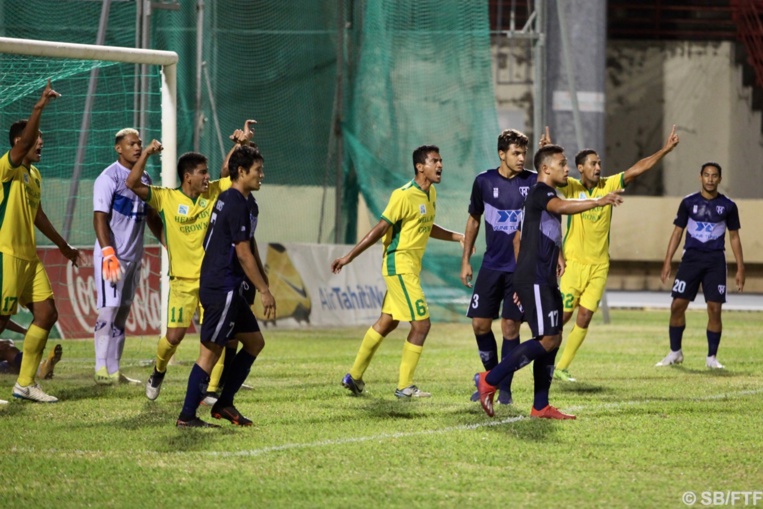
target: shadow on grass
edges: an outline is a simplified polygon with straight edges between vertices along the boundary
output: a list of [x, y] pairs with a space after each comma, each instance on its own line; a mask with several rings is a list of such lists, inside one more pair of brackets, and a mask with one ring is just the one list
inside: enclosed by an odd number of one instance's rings
[[611, 393], [613, 392], [612, 387], [595, 385], [587, 383], [573, 382], [575, 383], [561, 382], [554, 382], [552, 386], [552, 392], [567, 393], [572, 393], [584, 395], [597, 395]]

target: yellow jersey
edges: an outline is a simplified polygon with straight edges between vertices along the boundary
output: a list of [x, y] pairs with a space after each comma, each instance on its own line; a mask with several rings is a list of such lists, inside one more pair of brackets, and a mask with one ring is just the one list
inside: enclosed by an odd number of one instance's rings
[[[579, 214], [569, 215], [567, 221], [567, 229], [563, 242], [563, 253], [566, 260], [572, 260], [580, 263], [595, 265], [609, 262], [609, 239], [613, 206], [605, 206], [595, 208]], [[559, 191], [568, 199], [596, 199], [616, 190], [624, 188], [624, 172], [608, 177], [601, 177], [597, 186], [589, 190], [584, 187], [580, 180], [573, 178], [568, 178], [568, 184], [564, 187], [558, 187]]]
[[0, 179], [2, 186], [0, 193], [0, 252], [14, 256], [18, 258], [31, 261], [37, 259], [36, 240], [34, 221], [39, 207], [41, 196], [41, 174], [35, 166], [25, 167], [20, 162], [16, 167], [10, 159], [10, 150], [0, 158]]
[[435, 219], [436, 205], [436, 190], [434, 185], [430, 186], [428, 192], [424, 192], [414, 180], [393, 192], [388, 203], [380, 218], [391, 225], [383, 239], [384, 251], [382, 272], [386, 276], [412, 273], [418, 275], [421, 270], [421, 263]]
[[194, 200], [183, 193], [182, 188], [173, 189], [157, 186], [149, 186], [149, 194], [146, 202], [157, 211], [163, 223], [164, 233], [169, 261], [169, 276], [188, 279], [199, 279], [201, 264], [204, 255], [203, 242], [211, 216], [213, 206], [221, 192], [231, 187], [230, 177], [210, 182], [208, 190]]

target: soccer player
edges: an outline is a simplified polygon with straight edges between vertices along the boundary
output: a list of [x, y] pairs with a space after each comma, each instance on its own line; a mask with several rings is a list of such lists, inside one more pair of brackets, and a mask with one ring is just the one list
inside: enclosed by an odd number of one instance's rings
[[22, 358], [17, 381], [13, 389], [13, 396], [20, 399], [41, 402], [57, 402], [57, 398], [44, 392], [35, 378], [50, 331], [57, 319], [57, 311], [49, 279], [37, 254], [35, 226], [58, 247], [62, 254], [74, 264], [79, 264], [80, 251], [69, 246], [52, 225], [41, 207], [41, 174], [33, 164], [40, 161], [43, 144], [42, 134], [39, 129], [41, 115], [44, 109], [51, 101], [60, 96], [48, 82], [40, 98], [36, 103], [28, 120], [17, 121], [10, 127], [9, 140], [12, 148], [0, 158], [0, 177], [4, 191], [0, 201], [3, 217], [0, 227], [0, 258], [2, 287], [0, 301], [0, 333], [8, 325], [11, 316], [17, 313], [19, 304], [26, 306], [32, 313], [33, 319], [25, 334]]
[[145, 386], [147, 399], [154, 400], [158, 399], [169, 361], [184, 337], [199, 303], [199, 282], [201, 262], [203, 255], [203, 241], [212, 212], [212, 208], [220, 192], [230, 187], [230, 178], [223, 176], [220, 180], [210, 181], [207, 160], [202, 154], [191, 152], [181, 155], [176, 166], [181, 186], [173, 189], [145, 184], [141, 178], [148, 157], [161, 151], [162, 145], [154, 139], [137, 160], [127, 178], [127, 187], [158, 212], [163, 221], [165, 245], [168, 253], [170, 282], [166, 333], [158, 343], [154, 369]]
[[[563, 243], [563, 255], [567, 265], [560, 282], [564, 306], [563, 325], [569, 321], [576, 307], [578, 311], [574, 326], [569, 334], [560, 360], [554, 372], [554, 378], [569, 382], [577, 381], [567, 370], [585, 338], [593, 316], [605, 291], [609, 268], [609, 244], [612, 207], [602, 207], [569, 217], [568, 226]], [[640, 160], [623, 172], [607, 177], [602, 177], [601, 159], [593, 149], [583, 149], [575, 156], [575, 161], [581, 179], [569, 178], [566, 185], [559, 187], [565, 198], [574, 199], [597, 198], [613, 191], [624, 189], [628, 184], [652, 168], [677, 146], [679, 140], [674, 126], [664, 146], [654, 154]], [[541, 144], [551, 143], [547, 127]]]
[[681, 344], [686, 322], [685, 313], [690, 301], [694, 301], [701, 283], [707, 307], [708, 319], [707, 329], [708, 353], [705, 365], [711, 369], [724, 369], [716, 358], [722, 333], [721, 306], [726, 300], [726, 283], [725, 234], [728, 229], [730, 243], [737, 265], [735, 280], [738, 291], [743, 292], [745, 281], [745, 270], [741, 240], [739, 235], [740, 223], [738, 209], [734, 202], [717, 190], [722, 178], [722, 168], [717, 162], [707, 162], [702, 165], [700, 173], [701, 191], [685, 197], [680, 203], [661, 272], [661, 280], [664, 284], [671, 274], [671, 262], [686, 228], [686, 237], [683, 256], [673, 283], [671, 313], [669, 324], [670, 353], [655, 366], [667, 366], [683, 362]]
[[[120, 372], [120, 363], [125, 341], [125, 325], [140, 278], [141, 265], [144, 248], [144, 228], [147, 223], [154, 234], [161, 242], [162, 225], [155, 211], [126, 186], [126, 179], [142, 152], [142, 141], [137, 130], [126, 127], [115, 134], [115, 149], [118, 155], [118, 160], [105, 169], [95, 181], [93, 192], [93, 222], [96, 238], [94, 249], [94, 275], [96, 283], [98, 315], [94, 330], [95, 362], [95, 383], [102, 385], [121, 383], [141, 384], [139, 380], [129, 378]], [[145, 185], [152, 184], [149, 175], [144, 171], [140, 178]]]
[[549, 391], [553, 375], [555, 357], [561, 342], [562, 319], [562, 300], [557, 281], [559, 254], [561, 246], [561, 215], [578, 214], [592, 209], [621, 203], [622, 199], [615, 191], [594, 199], [566, 200], [558, 197], [555, 188], [567, 184], [568, 166], [562, 147], [555, 145], [545, 145], [535, 154], [534, 165], [538, 174], [537, 183], [529, 192], [524, 208], [521, 228], [522, 234], [514, 281], [517, 297], [523, 308], [534, 338], [516, 347], [494, 369], [477, 374], [480, 403], [489, 416], [494, 416], [493, 399], [498, 385], [510, 374], [533, 361], [534, 387], [534, 400], [531, 417], [555, 419], [575, 419], [574, 415], [563, 413], [549, 404]]
[[235, 149], [229, 159], [231, 188], [221, 193], [216, 201], [204, 242], [204, 254], [202, 263], [199, 294], [204, 313], [200, 337], [200, 354], [190, 373], [184, 404], [176, 423], [177, 427], [217, 427], [198, 418], [196, 414], [210, 380], [210, 374], [228, 341], [234, 338], [244, 345], [232, 361], [226, 382], [219, 397], [211, 410], [212, 418], [228, 420], [237, 426], [250, 426], [253, 422], [241, 414], [234, 405], [234, 397], [249, 373], [253, 363], [266, 344], [256, 319], [244, 294], [243, 285], [248, 278], [260, 294], [266, 317], [275, 317], [276, 303], [268, 288], [254, 237], [259, 211], [252, 192], [259, 190], [264, 176], [262, 155], [252, 146], [242, 146]]
[[333, 261], [331, 267], [333, 273], [339, 273], [342, 268], [383, 237], [384, 250], [382, 271], [387, 289], [382, 306], [381, 315], [375, 324], [366, 332], [352, 368], [343, 378], [342, 385], [354, 395], [360, 395], [364, 389], [363, 375], [384, 338], [396, 328], [401, 320], [410, 321], [411, 329], [404, 345], [395, 396], [401, 399], [430, 397], [431, 393], [420, 390], [412, 381], [430, 326], [429, 312], [425, 296], [420, 284], [421, 261], [430, 236], [442, 240], [463, 242], [464, 235], [443, 228], [435, 224], [436, 200], [436, 189], [434, 185], [441, 182], [443, 167], [438, 146], [426, 145], [417, 148], [413, 153], [414, 179], [393, 192], [380, 220], [348, 254]]
[[[498, 136], [499, 167], [480, 173], [474, 180], [464, 235], [465, 236], [461, 267], [461, 282], [470, 288], [473, 274], [470, 260], [479, 231], [481, 218], [484, 214], [487, 247], [466, 315], [471, 318], [480, 357], [485, 370], [489, 371], [498, 364], [497, 345], [492, 329], [492, 322], [496, 319], [502, 302], [501, 324], [502, 338], [501, 358], [505, 358], [511, 350], [520, 343], [519, 332], [523, 313], [513, 301], [514, 289], [512, 281], [516, 265], [514, 244], [521, 219], [522, 208], [529, 189], [536, 183], [537, 174], [524, 169], [529, 139], [524, 134], [513, 129], [506, 129]], [[501, 386], [498, 401], [503, 404], [511, 404], [511, 381], [513, 374], [509, 374]], [[476, 391], [472, 396], [472, 401], [478, 401], [479, 396]]]

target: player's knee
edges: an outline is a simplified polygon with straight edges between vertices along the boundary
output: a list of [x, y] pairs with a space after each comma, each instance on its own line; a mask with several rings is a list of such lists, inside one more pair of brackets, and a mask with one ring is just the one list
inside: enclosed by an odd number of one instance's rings
[[501, 324], [502, 326], [502, 333], [504, 338], [513, 339], [519, 336], [520, 322], [508, 319], [503, 319]]
[[477, 318], [473, 318], [472, 321], [473, 332], [478, 335], [486, 334], [490, 332], [492, 328], [492, 319]]
[[593, 315], [593, 311], [590, 310], [581, 306], [578, 309], [578, 313], [576, 321], [576, 325], [582, 328], [586, 328], [587, 329], [592, 319]]
[[415, 333], [420, 336], [425, 337], [427, 336], [431, 327], [431, 321], [429, 319], [411, 322], [412, 323], [412, 327]]

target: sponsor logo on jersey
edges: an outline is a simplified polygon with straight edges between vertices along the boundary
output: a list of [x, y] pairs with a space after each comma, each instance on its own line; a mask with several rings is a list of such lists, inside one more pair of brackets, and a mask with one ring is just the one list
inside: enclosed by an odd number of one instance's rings
[[493, 189], [493, 198], [498, 198], [499, 196], [499, 188], [495, 187]]
[[182, 204], [178, 206], [178, 214], [180, 215], [187, 216], [189, 212], [189, 207], [186, 205]]
[[420, 212], [420, 214], [426, 214], [426, 206], [424, 204], [420, 204], [419, 208]]

